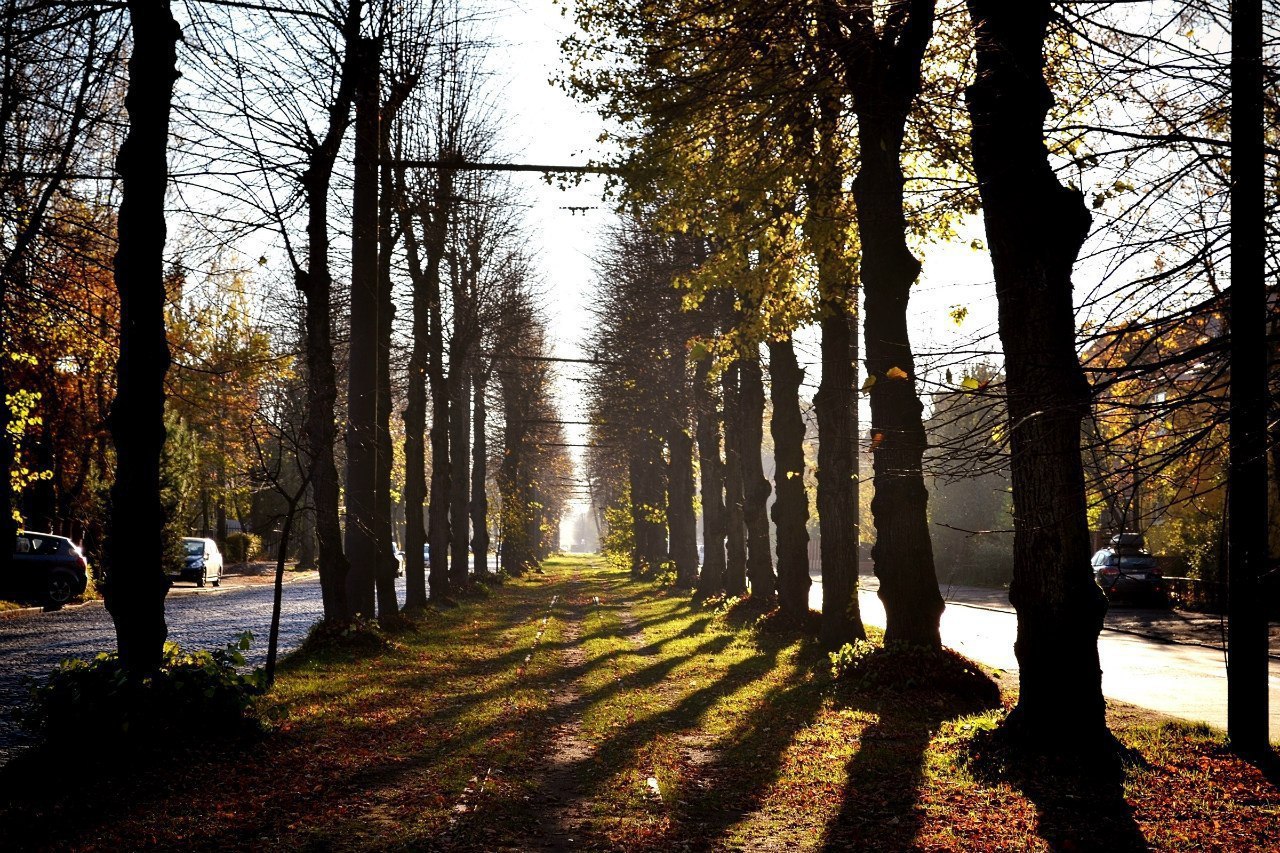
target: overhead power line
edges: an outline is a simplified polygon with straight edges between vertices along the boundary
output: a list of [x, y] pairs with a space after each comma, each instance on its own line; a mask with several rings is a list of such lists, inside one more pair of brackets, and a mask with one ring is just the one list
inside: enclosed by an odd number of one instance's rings
[[603, 366], [625, 366], [624, 362], [605, 360], [597, 358], [588, 359], [544, 356], [520, 354], [504, 354], [482, 353], [483, 356], [494, 360], [516, 360], [546, 362], [560, 362], [589, 364]]
[[445, 169], [461, 171], [496, 171], [583, 174], [616, 174], [621, 171], [615, 167], [596, 165], [554, 165], [503, 163], [487, 163], [471, 161], [459, 158], [447, 158], [445, 159], [393, 159], [381, 161], [394, 167]]
[[532, 441], [531, 444], [547, 447], [580, 447], [601, 449], [614, 447], [617, 445], [604, 445], [580, 443], [566, 443], [548, 442]]

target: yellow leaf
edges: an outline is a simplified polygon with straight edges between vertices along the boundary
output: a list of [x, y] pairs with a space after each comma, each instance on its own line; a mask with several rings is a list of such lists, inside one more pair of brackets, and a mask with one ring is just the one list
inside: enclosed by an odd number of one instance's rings
[[961, 383], [962, 388], [969, 391], [975, 391], [981, 386], [978, 380], [970, 376], [966, 376]]
[[875, 375], [869, 375], [861, 386], [860, 390], [864, 393], [868, 393], [876, 383], [877, 379]]
[[908, 374], [900, 368], [896, 366], [889, 369], [885, 374], [887, 378], [897, 380], [903, 380], [908, 379]]

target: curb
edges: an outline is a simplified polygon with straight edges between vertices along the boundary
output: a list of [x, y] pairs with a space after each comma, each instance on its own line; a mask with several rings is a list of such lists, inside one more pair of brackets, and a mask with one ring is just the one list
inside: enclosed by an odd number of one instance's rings
[[27, 616], [76, 610], [86, 607], [103, 604], [102, 599], [91, 599], [81, 602], [63, 605], [62, 607], [53, 610], [49, 610], [42, 606], [24, 607], [10, 610], [0, 611], [0, 620], [20, 618]]
[[[0, 621], [45, 615], [77, 610], [86, 607], [104, 605], [103, 599], [91, 599], [86, 601], [65, 605], [55, 610], [48, 610], [42, 606], [23, 607], [0, 611]], [[226, 593], [241, 589], [246, 589], [256, 586], [269, 586], [273, 584], [247, 584], [230, 587], [207, 588], [183, 587], [176, 591], [178, 598], [193, 595], [213, 595]], [[288, 572], [283, 580], [283, 585], [314, 579], [316, 573], [292, 573], [298, 575], [291, 578]], [[166, 596], [174, 594], [175, 590], [171, 590]]]

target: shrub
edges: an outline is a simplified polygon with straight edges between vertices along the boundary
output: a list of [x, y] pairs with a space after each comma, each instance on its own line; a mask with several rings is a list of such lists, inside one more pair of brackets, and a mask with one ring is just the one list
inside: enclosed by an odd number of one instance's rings
[[234, 532], [227, 535], [223, 548], [225, 562], [233, 564], [247, 562], [251, 557], [256, 556], [261, 552], [262, 546], [261, 538], [257, 535], [243, 532]]
[[142, 680], [129, 679], [116, 653], [102, 653], [90, 661], [71, 659], [62, 662], [43, 683], [32, 686], [33, 705], [23, 714], [22, 721], [29, 728], [44, 735], [51, 746], [80, 745], [87, 730], [102, 733], [98, 741], [108, 748], [144, 744], [157, 744], [169, 737], [197, 732], [202, 734], [245, 735], [261, 728], [255, 712], [255, 699], [262, 691], [264, 682], [261, 669], [241, 673], [252, 637], [248, 631], [222, 649], [187, 652], [174, 643], [165, 643], [160, 669]]

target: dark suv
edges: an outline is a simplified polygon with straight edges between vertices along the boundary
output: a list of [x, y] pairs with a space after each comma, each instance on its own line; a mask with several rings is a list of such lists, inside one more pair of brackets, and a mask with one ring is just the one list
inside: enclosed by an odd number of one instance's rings
[[0, 578], [0, 597], [43, 601], [58, 607], [84, 592], [87, 585], [87, 562], [79, 548], [67, 538], [50, 534], [20, 531], [16, 538], [11, 571], [8, 577]]
[[1162, 573], [1158, 566], [1156, 558], [1146, 550], [1140, 534], [1122, 533], [1112, 537], [1110, 546], [1095, 553], [1091, 561], [1096, 581], [1110, 599], [1164, 606], [1167, 602]]

